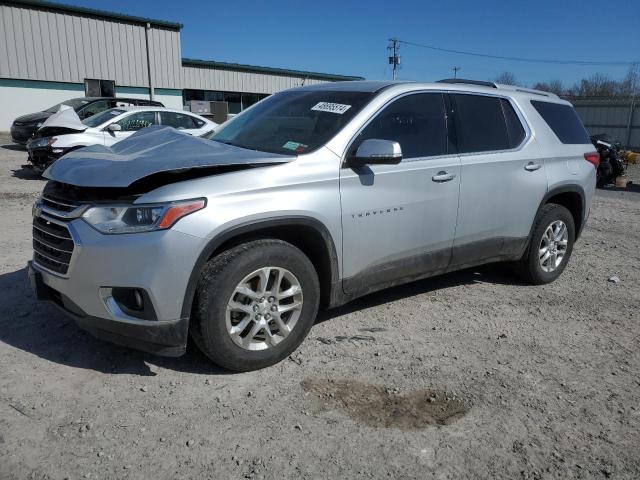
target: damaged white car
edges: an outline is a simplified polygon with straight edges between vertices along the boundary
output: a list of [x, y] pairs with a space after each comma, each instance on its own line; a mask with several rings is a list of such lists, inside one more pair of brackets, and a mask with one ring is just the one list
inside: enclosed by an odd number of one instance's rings
[[213, 130], [218, 125], [202, 117], [189, 112], [158, 107], [119, 107], [110, 109], [83, 120], [81, 120], [72, 108], [62, 110], [48, 118], [27, 145], [29, 166], [41, 174], [52, 163], [68, 152], [85, 146], [96, 145], [110, 146], [140, 130], [151, 125], [163, 125], [172, 127], [184, 133], [196, 136], [200, 136]]

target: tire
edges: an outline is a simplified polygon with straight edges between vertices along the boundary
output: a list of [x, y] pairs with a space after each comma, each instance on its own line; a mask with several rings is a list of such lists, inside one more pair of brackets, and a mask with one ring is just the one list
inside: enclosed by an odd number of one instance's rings
[[[227, 369], [235, 371], [249, 371], [268, 367], [286, 358], [301, 344], [313, 325], [318, 311], [320, 292], [319, 280], [313, 265], [303, 252], [289, 243], [274, 239], [262, 239], [241, 244], [219, 254], [206, 264], [198, 282], [190, 328], [192, 338], [201, 351], [215, 363]], [[264, 295], [259, 295], [265, 278], [267, 286], [272, 285]], [[228, 307], [232, 299], [242, 310]], [[282, 293], [299, 292], [278, 300]], [[251, 293], [251, 298], [237, 291], [242, 286], [242, 291]], [[260, 327], [260, 322], [266, 322], [269, 317], [270, 324]], [[290, 311], [280, 314], [280, 310], [286, 308]], [[242, 330], [233, 334], [230, 330]], [[251, 280], [243, 284], [248, 276]]]
[[[522, 279], [528, 283], [536, 285], [548, 284], [557, 279], [564, 270], [571, 256], [575, 239], [575, 226], [572, 214], [563, 206], [551, 203], [543, 206], [535, 219], [529, 244], [523, 256], [516, 266], [516, 272]], [[547, 253], [541, 254], [548, 240], [543, 243], [543, 236], [547, 235], [547, 230], [554, 225], [558, 226], [561, 221], [566, 227], [566, 246], [563, 251], [562, 257], [555, 268], [553, 261], [547, 260], [547, 264], [543, 266], [543, 258]], [[562, 249], [561, 241], [555, 249], [558, 258]], [[554, 251], [553, 245], [550, 251]]]

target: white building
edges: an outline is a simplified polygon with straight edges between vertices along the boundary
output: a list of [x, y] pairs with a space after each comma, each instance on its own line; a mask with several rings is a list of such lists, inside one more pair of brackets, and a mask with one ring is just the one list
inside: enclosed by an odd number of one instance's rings
[[30, 0], [9, 1], [0, 0], [0, 120], [0, 131], [8, 131], [13, 120], [21, 115], [42, 110], [70, 98], [88, 96], [107, 96], [148, 98], [162, 102], [167, 107], [182, 108], [188, 100], [219, 100], [228, 102], [229, 113], [236, 113], [262, 98], [280, 90], [306, 84], [361, 79], [355, 77], [182, 58], [180, 39], [181, 24], [53, 3]]

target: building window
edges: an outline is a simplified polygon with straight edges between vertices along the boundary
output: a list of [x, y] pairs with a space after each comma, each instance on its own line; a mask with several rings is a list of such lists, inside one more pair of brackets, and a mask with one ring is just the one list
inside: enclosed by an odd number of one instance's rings
[[229, 114], [236, 114], [241, 112], [242, 108], [241, 93], [229, 92], [224, 92], [224, 101], [228, 103]]
[[91, 79], [85, 79], [84, 83], [85, 85], [85, 95], [88, 97], [115, 97], [115, 81], [111, 80]]
[[190, 101], [224, 101], [228, 103], [228, 110], [230, 114], [236, 114], [249, 107], [260, 100], [269, 96], [268, 94], [247, 93], [237, 92], [229, 92], [189, 89], [183, 89], [183, 103], [186, 107]]
[[259, 101], [259, 94], [251, 93], [243, 93], [242, 96], [242, 108], [243, 110], [251, 106]]

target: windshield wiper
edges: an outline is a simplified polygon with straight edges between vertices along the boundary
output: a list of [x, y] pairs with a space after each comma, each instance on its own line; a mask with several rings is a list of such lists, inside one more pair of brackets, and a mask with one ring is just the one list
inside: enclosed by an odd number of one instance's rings
[[211, 139], [214, 141], [239, 148], [241, 148], [256, 151], [260, 151], [259, 149], [254, 147], [238, 144], [228, 141], [219, 140], [215, 139]]

